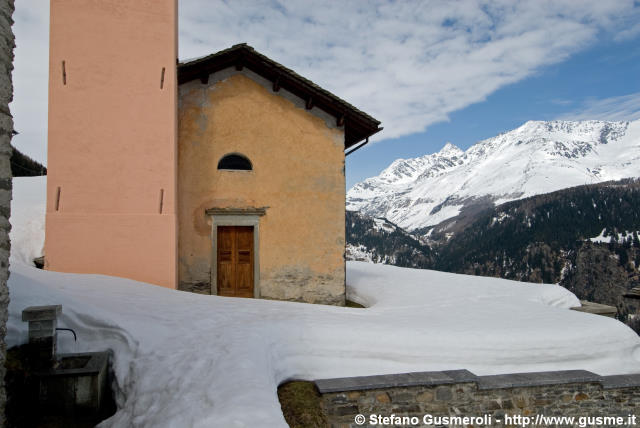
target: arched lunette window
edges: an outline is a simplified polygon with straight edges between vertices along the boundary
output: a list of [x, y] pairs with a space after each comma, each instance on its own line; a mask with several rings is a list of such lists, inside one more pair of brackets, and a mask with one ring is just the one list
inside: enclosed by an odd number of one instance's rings
[[218, 163], [217, 169], [222, 170], [252, 170], [252, 164], [250, 160], [245, 156], [241, 154], [235, 153], [230, 153], [222, 157]]

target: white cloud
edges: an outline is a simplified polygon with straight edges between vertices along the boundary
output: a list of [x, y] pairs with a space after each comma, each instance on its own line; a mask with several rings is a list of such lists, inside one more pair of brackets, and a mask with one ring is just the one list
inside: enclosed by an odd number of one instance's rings
[[559, 119], [568, 120], [596, 120], [619, 121], [630, 121], [640, 119], [640, 92], [630, 94], [602, 99], [590, 98], [585, 101], [583, 106], [579, 109], [562, 115]]
[[[632, 0], [607, 1], [595, 0], [484, 1], [480, 0], [381, 1], [211, 0], [180, 0], [180, 58], [189, 58], [208, 54], [241, 42], [247, 42], [261, 52], [310, 79], [382, 121], [385, 131], [375, 139], [391, 138], [422, 131], [431, 124], [445, 120], [451, 112], [483, 100], [497, 89], [525, 78], [546, 65], [560, 61], [591, 43], [601, 34], [624, 37], [635, 31], [634, 25], [640, 18], [640, 12]], [[12, 107], [20, 135], [16, 139], [17, 146], [43, 160], [44, 149], [33, 151], [25, 146], [44, 146], [46, 134], [46, 105], [48, 10], [46, 1], [30, 2], [16, 2], [15, 31], [17, 36], [16, 67], [14, 74], [16, 100]]]
[[495, 90], [529, 76], [542, 66], [563, 60], [592, 41], [603, 31], [626, 31], [620, 24], [630, 23], [629, 14], [638, 14], [631, 1], [610, 2], [594, 1], [505, 1], [485, 2], [477, 0], [413, 2], [272, 2], [207, 2], [194, 0], [181, 2], [181, 56], [203, 55], [244, 40], [272, 58], [295, 70], [383, 121], [385, 132], [376, 139], [396, 137], [422, 131], [432, 123], [447, 119], [449, 113], [483, 100]]

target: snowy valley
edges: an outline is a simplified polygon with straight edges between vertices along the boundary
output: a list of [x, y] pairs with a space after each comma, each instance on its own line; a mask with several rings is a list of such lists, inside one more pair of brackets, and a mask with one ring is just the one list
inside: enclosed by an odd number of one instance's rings
[[[619, 319], [631, 322], [637, 306], [622, 296], [640, 284], [640, 241], [636, 238], [640, 225], [640, 181], [636, 177], [640, 176], [640, 121], [630, 122], [582, 121], [527, 122], [518, 129], [478, 143], [464, 152], [449, 143], [438, 153], [413, 159], [395, 161], [379, 175], [357, 184], [348, 192], [348, 208], [356, 210], [347, 214], [348, 257], [353, 260], [367, 260], [397, 265], [534, 282], [559, 283], [581, 298], [617, 307]], [[374, 227], [371, 223], [387, 222], [396, 229]]]

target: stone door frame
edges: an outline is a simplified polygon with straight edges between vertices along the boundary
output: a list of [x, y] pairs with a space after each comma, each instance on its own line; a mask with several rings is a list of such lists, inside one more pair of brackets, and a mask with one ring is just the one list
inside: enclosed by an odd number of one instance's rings
[[259, 226], [259, 220], [266, 212], [266, 207], [261, 208], [213, 208], [205, 210], [205, 214], [212, 217], [211, 241], [212, 242], [211, 251], [211, 256], [210, 283], [211, 295], [217, 295], [217, 268], [218, 226], [253, 226], [254, 266], [254, 287], [253, 298], [260, 298], [260, 290], [259, 243], [260, 239]]

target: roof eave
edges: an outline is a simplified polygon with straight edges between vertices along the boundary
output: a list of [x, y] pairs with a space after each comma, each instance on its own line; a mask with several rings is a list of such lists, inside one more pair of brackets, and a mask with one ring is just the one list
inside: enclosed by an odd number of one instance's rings
[[304, 100], [307, 104], [307, 108], [317, 107], [336, 118], [336, 126], [344, 126], [345, 132], [345, 150], [373, 135], [381, 130], [380, 122], [343, 100], [318, 86], [289, 69], [277, 63], [246, 45], [242, 44], [186, 63], [178, 63], [178, 83], [182, 84], [193, 80], [200, 79], [205, 83], [210, 74], [230, 67], [241, 70], [245, 67], [272, 82], [274, 93], [283, 88]]

